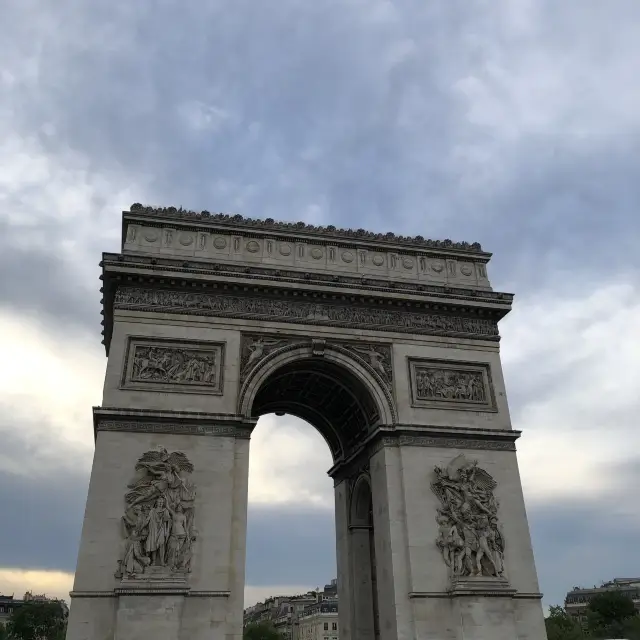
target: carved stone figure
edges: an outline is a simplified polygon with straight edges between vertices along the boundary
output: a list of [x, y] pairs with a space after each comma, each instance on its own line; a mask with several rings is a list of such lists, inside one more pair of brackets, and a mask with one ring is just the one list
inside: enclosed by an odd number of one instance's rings
[[439, 369], [427, 367], [416, 368], [416, 388], [418, 400], [458, 400], [476, 402], [486, 402], [486, 391], [482, 373], [473, 371], [462, 371], [455, 369]]
[[439, 534], [436, 543], [441, 552], [452, 577], [477, 576], [504, 577], [504, 540], [499, 528], [497, 514], [498, 504], [493, 494], [496, 483], [488, 473], [477, 466], [477, 461], [468, 461], [463, 454], [458, 454], [445, 469], [435, 466], [435, 480], [430, 486], [442, 504], [436, 517], [439, 529]]
[[152, 568], [168, 574], [187, 571], [186, 560], [192, 558], [192, 544], [195, 539], [194, 514], [195, 486], [186, 476], [193, 472], [193, 466], [183, 452], [168, 453], [165, 448], [145, 452], [139, 459], [136, 465], [138, 477], [128, 485], [130, 490], [125, 496], [126, 509], [123, 518], [125, 544], [116, 577], [125, 578], [134, 578], [142, 576]]
[[192, 384], [216, 386], [218, 381], [217, 368], [218, 368], [217, 353], [213, 350], [205, 350], [185, 349], [170, 347], [136, 345], [134, 349], [131, 379], [135, 381], [181, 384]]
[[286, 344], [288, 340], [269, 339], [264, 337], [248, 336], [244, 336], [241, 350], [242, 354], [241, 371], [241, 379], [244, 379], [251, 370], [265, 357], [274, 350]]
[[370, 366], [378, 373], [381, 375], [384, 380], [387, 380], [388, 376], [387, 370], [385, 366], [386, 354], [377, 350], [373, 345], [368, 345], [366, 348], [350, 347], [355, 351], [366, 357], [369, 361]]

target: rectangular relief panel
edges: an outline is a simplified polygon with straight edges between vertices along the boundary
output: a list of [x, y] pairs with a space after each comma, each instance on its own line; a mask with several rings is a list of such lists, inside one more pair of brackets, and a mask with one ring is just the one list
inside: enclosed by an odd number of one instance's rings
[[497, 411], [494, 391], [489, 363], [472, 362], [453, 362], [446, 360], [419, 359], [408, 358], [411, 387], [412, 407], [478, 411]]
[[129, 336], [120, 388], [153, 391], [187, 393], [205, 393], [219, 395], [223, 394], [224, 343], [183, 340], [174, 340]]

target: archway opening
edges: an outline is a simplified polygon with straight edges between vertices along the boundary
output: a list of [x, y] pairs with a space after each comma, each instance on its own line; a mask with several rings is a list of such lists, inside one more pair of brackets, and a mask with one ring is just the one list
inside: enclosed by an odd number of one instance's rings
[[[268, 605], [263, 601], [245, 620], [266, 615], [272, 617], [285, 637], [300, 637], [299, 632], [311, 604], [303, 598], [291, 599], [286, 596], [303, 595], [282, 593], [292, 583], [310, 585], [310, 568], [317, 567], [314, 582], [319, 589], [315, 596], [319, 603], [336, 598], [338, 587], [330, 582], [348, 574], [350, 583], [359, 578], [365, 561], [366, 586], [346, 602], [337, 601], [333, 619], [330, 610], [317, 618], [319, 637], [337, 637], [338, 609], [365, 611], [366, 620], [357, 626], [367, 633], [357, 636], [364, 639], [377, 637], [377, 601], [371, 488], [367, 483], [368, 494], [347, 496], [365, 525], [352, 538], [351, 515], [345, 518], [344, 526], [349, 527], [349, 551], [340, 555], [343, 566], [336, 568], [336, 536], [333, 482], [326, 474], [327, 470], [347, 457], [381, 419], [381, 412], [375, 396], [361, 376], [335, 360], [309, 353], [280, 363], [254, 385], [248, 408], [251, 416], [261, 418], [252, 436], [249, 481], [249, 511], [247, 545], [247, 596], [255, 579], [264, 580], [259, 574], [269, 564], [277, 575], [279, 566], [287, 579], [279, 579], [280, 591], [275, 584], [270, 595], [280, 596]], [[285, 490], [269, 493], [269, 487]], [[329, 448], [321, 446], [321, 437]]]
[[[245, 581], [245, 624], [262, 620], [272, 623], [283, 637], [290, 640], [309, 636], [309, 629], [316, 628], [324, 633], [326, 624], [327, 638], [338, 637], [338, 603], [334, 603], [337, 595], [337, 565], [336, 558], [334, 492], [333, 483], [325, 471], [332, 466], [333, 457], [322, 435], [308, 423], [290, 415], [267, 414], [261, 417], [252, 434], [249, 464], [249, 505], [248, 509]], [[312, 610], [320, 604], [337, 610], [329, 613], [316, 613]]]
[[345, 367], [322, 357], [306, 357], [284, 364], [269, 375], [256, 392], [251, 408], [251, 415], [257, 417], [271, 413], [296, 416], [312, 425], [326, 440], [335, 461], [344, 455], [353, 445], [359, 441], [380, 418], [380, 413], [374, 399], [364, 383]]

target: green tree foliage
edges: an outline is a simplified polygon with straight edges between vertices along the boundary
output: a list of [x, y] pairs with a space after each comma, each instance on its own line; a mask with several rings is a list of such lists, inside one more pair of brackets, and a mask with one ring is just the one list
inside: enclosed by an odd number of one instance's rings
[[638, 617], [633, 601], [626, 595], [618, 591], [606, 591], [598, 594], [592, 598], [587, 608], [589, 634], [594, 638], [626, 638], [634, 640], [639, 636], [630, 637], [630, 633], [636, 633], [633, 628], [637, 624], [634, 619]]
[[582, 629], [580, 624], [565, 612], [563, 608], [559, 606], [551, 606], [549, 615], [545, 620], [547, 635], [548, 640], [580, 640], [584, 637]]
[[270, 622], [262, 622], [258, 623], [251, 623], [244, 628], [243, 640], [283, 640], [283, 637]]
[[594, 638], [625, 638], [629, 640], [640, 640], [640, 621], [631, 598], [618, 591], [608, 591], [595, 595], [589, 603], [587, 609], [589, 633]]
[[8, 636], [7, 637], [7, 632], [5, 626], [1, 621], [0, 623], [0, 640], [6, 640]]
[[7, 625], [7, 631], [10, 638], [18, 640], [64, 640], [66, 631], [66, 620], [60, 604], [56, 602], [28, 602], [15, 609]]

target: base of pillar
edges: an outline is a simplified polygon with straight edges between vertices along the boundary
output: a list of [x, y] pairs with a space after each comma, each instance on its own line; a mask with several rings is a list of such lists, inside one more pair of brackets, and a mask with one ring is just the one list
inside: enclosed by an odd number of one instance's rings
[[509, 582], [506, 578], [500, 577], [472, 576], [467, 576], [454, 578], [448, 591], [452, 597], [468, 596], [501, 597], [513, 597], [517, 591], [511, 587]]

